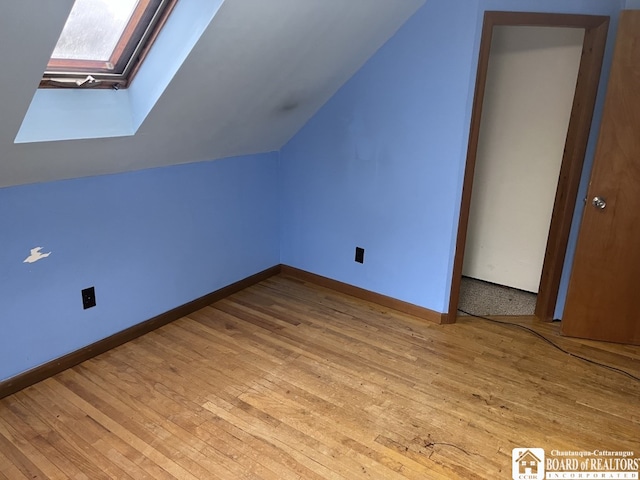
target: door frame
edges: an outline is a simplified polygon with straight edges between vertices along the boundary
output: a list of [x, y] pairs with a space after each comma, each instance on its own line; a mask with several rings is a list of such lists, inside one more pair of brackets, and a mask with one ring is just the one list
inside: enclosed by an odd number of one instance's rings
[[555, 310], [571, 225], [587, 147], [601, 72], [609, 24], [609, 16], [520, 12], [486, 11], [484, 15], [468, 146], [461, 199], [461, 204], [448, 312], [443, 317], [443, 323], [455, 323], [457, 315], [473, 183], [491, 45], [494, 26], [529, 26], [583, 28], [585, 33], [574, 98], [558, 180], [536, 305], [535, 314], [540, 320], [551, 321]]

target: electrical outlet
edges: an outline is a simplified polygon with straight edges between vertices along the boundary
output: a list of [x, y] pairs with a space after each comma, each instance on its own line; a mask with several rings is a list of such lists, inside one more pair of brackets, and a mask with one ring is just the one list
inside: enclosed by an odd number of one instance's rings
[[364, 249], [360, 247], [356, 247], [355, 256], [355, 261], [362, 264], [363, 262], [364, 264]]
[[83, 308], [86, 309], [96, 306], [95, 287], [90, 287], [82, 290], [82, 294]]

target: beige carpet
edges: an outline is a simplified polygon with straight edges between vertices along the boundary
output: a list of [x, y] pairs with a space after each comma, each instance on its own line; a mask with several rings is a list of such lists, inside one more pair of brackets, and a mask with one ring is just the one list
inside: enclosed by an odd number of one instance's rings
[[536, 294], [475, 279], [467, 277], [462, 277], [461, 288], [459, 304], [459, 308], [475, 315], [490, 316], [517, 315], [533, 315], [534, 313], [537, 296]]

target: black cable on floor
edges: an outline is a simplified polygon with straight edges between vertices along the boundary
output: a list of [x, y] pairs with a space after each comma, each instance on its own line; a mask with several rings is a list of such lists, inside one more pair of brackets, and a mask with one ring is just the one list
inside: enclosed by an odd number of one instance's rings
[[640, 377], [634, 375], [624, 370], [575, 354], [564, 349], [543, 335], [528, 327], [523, 325], [492, 319], [485, 316], [477, 315], [473, 314], [462, 309], [458, 309], [458, 311], [471, 317], [480, 319], [494, 323], [520, 328], [534, 335], [547, 343], [563, 353], [573, 357], [595, 365], [600, 367], [605, 368], [624, 375], [640, 383]]

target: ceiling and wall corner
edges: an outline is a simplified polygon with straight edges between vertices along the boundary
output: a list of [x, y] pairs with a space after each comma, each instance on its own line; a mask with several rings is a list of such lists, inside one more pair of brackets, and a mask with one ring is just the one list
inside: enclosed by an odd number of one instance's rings
[[[281, 229], [281, 258], [285, 264], [440, 312], [447, 312], [452, 278], [461, 195], [467, 149], [479, 45], [484, 11], [495, 10], [606, 15], [611, 17], [608, 45], [582, 181], [588, 180], [612, 56], [617, 20], [624, 1], [574, 0], [435, 0], [427, 2], [404, 26], [313, 118], [281, 151], [281, 184], [284, 206]], [[353, 262], [353, 250], [356, 245], [366, 248], [366, 263], [362, 265]], [[565, 270], [573, 255], [575, 237], [570, 240]], [[562, 285], [557, 308], [562, 309], [566, 288]], [[574, 224], [579, 222], [580, 213], [576, 212]]]
[[[281, 151], [280, 173], [283, 202], [281, 233], [282, 263], [439, 312], [444, 312], [453, 227], [457, 222], [454, 212], [459, 200], [457, 177], [466, 150], [475, 67], [476, 20], [479, 15], [477, 2], [466, 0], [441, 0], [427, 2], [305, 126]], [[365, 247], [365, 264], [353, 262], [355, 246]]]
[[[124, 97], [139, 90], [156, 94], [131, 100], [107, 101], [106, 117], [113, 120], [109, 134], [115, 137], [16, 144], [14, 140], [36, 91], [40, 79], [72, 4], [71, 0], [42, 4], [37, 0], [25, 0], [4, 5], [0, 33], [0, 63], [4, 66], [0, 78], [0, 105], [4, 106], [0, 120], [0, 187], [97, 175], [279, 150], [306, 122], [422, 4], [425, 0], [364, 0], [309, 2], [294, 0], [225, 0], [160, 96], [157, 95], [157, 78], [150, 74], [135, 79], [129, 93], [113, 92]], [[67, 119], [56, 118], [52, 104], [36, 126], [46, 127], [48, 123], [70, 121], [85, 124], [100, 123], [96, 111], [85, 110], [83, 117], [66, 110]], [[128, 102], [144, 114], [119, 115], [121, 104]], [[182, 10], [212, 3], [201, 0], [180, 0]], [[64, 93], [75, 99], [91, 92]], [[169, 43], [151, 54], [161, 53]]]

